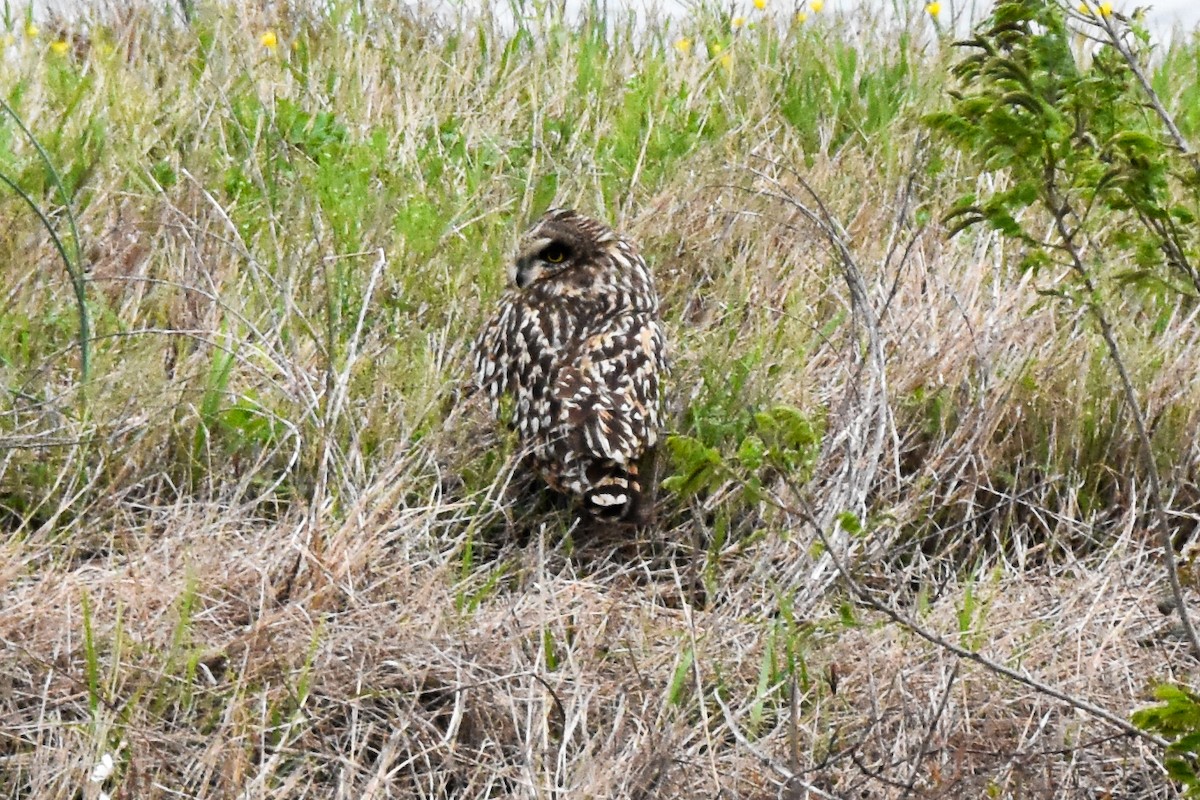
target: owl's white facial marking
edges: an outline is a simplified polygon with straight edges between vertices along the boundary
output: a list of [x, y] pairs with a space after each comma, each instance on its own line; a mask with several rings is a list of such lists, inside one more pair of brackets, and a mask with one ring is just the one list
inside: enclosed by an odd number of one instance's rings
[[511, 284], [521, 289], [567, 268], [572, 264], [573, 249], [569, 244], [551, 237], [543, 236], [534, 239], [522, 247], [517, 257], [508, 268], [508, 276]]

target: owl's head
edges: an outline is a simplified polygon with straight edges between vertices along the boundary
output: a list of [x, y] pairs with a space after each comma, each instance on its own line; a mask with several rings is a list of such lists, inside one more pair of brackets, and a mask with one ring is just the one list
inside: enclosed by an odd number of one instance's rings
[[595, 264], [607, 248], [615, 244], [618, 238], [613, 230], [599, 221], [583, 216], [572, 210], [555, 208], [547, 211], [521, 238], [516, 258], [509, 268], [509, 283], [519, 288], [524, 288], [536, 282], [567, 277], [579, 268]]

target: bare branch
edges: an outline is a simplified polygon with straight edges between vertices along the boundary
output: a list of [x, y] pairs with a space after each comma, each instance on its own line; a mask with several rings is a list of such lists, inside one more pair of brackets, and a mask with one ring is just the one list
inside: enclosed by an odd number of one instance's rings
[[1106, 722], [1127, 734], [1165, 748], [1169, 744], [1165, 739], [1138, 728], [1124, 718], [1106, 709], [1082, 699], [1068, 694], [1062, 690], [1005, 666], [974, 651], [968, 650], [925, 628], [887, 604], [878, 600], [852, 577], [843, 560], [832, 549], [833, 544], [810, 512], [794, 508], [789, 510], [809, 525], [825, 545], [840, 576], [856, 598], [918, 636], [962, 659], [974, 662], [988, 670], [1057, 700]]
[[1100, 20], [1108, 36], [1108, 41], [1123, 58], [1137, 79], [1155, 112], [1166, 128], [1175, 144], [1192, 166], [1200, 178], [1200, 158], [1193, 151], [1176, 124], [1172, 116], [1166, 109], [1150, 83], [1144, 71], [1122, 36], [1128, 25], [1122, 25], [1110, 15], [1101, 15]]

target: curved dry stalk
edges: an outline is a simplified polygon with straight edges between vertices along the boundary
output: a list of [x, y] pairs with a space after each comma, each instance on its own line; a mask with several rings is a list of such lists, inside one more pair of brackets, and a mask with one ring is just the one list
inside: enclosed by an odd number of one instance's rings
[[[792, 206], [823, 233], [837, 257], [841, 273], [849, 293], [852, 318], [865, 331], [866, 348], [855, 348], [851, 370], [853, 376], [846, 384], [844, 397], [836, 413], [845, 424], [823, 444], [822, 463], [834, 463], [836, 453], [842, 456], [827, 474], [816, 480], [825, 499], [822, 523], [831, 530], [837, 516], [848, 511], [864, 517], [868, 494], [874, 484], [883, 455], [890, 418], [885, 353], [879, 315], [871, 302], [866, 282], [851, 249], [848, 234], [809, 182], [795, 170], [763, 158], [770, 165], [787, 171], [811, 199], [812, 206], [789, 193], [776, 177], [758, 169], [750, 168], [751, 173], [769, 183], [775, 191], [761, 193]], [[806, 574], [796, 574], [792, 585], [808, 599], [818, 597], [838, 575], [828, 554], [824, 553]]]

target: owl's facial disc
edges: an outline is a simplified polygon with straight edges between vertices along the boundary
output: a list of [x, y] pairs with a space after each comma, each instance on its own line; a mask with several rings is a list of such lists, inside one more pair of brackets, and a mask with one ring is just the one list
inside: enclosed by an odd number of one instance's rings
[[571, 248], [561, 240], [546, 237], [536, 239], [522, 251], [510, 269], [510, 280], [519, 288], [525, 288], [534, 282], [559, 271], [566, 267], [572, 254]]

